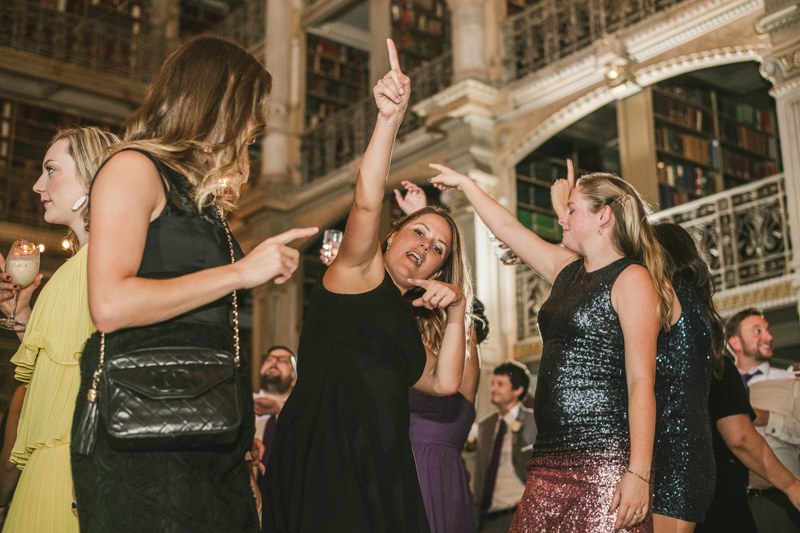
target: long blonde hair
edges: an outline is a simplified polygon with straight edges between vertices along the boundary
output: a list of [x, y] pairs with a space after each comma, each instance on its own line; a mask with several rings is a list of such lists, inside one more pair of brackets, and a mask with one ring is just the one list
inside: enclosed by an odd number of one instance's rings
[[145, 103], [127, 120], [124, 141], [108, 153], [108, 157], [122, 150], [132, 148], [143, 150], [186, 176], [193, 187], [189, 192], [199, 209], [213, 201], [227, 210], [231, 209], [249, 175], [248, 138], [260, 135], [265, 128], [272, 77], [250, 53], [234, 42], [217, 36], [203, 35], [188, 41], [170, 55], [153, 80]]
[[[102, 160], [104, 152], [111, 147], [120, 142], [119, 138], [114, 134], [92, 126], [85, 127], [72, 127], [58, 131], [48, 145], [48, 149], [54, 144], [62, 140], [67, 140], [67, 154], [72, 158], [76, 165], [78, 179], [88, 191]], [[87, 201], [83, 206], [80, 213], [84, 223], [84, 230], [89, 232], [90, 214]], [[77, 237], [72, 229], [68, 229], [66, 237], [72, 251], [76, 251], [78, 247]]]
[[[426, 214], [435, 214], [446, 221], [451, 231], [451, 241], [441, 266], [440, 273], [436, 280], [451, 284], [459, 288], [463, 292], [466, 301], [465, 329], [468, 340], [471, 334], [472, 320], [473, 286], [465, 247], [459, 229], [451, 215], [441, 207], [435, 206], [428, 206], [395, 221], [391, 227], [387, 236], [382, 243], [381, 248], [385, 254], [389, 241], [404, 227]], [[419, 306], [415, 311], [418, 329], [426, 346], [437, 355], [441, 346], [447, 319], [446, 311], [442, 309], [431, 310]], [[406, 297], [413, 300], [419, 297], [424, 293], [423, 289], [417, 287], [406, 293]]]
[[644, 265], [648, 270], [659, 297], [659, 312], [662, 328], [668, 330], [670, 326], [673, 300], [673, 288], [668, 280], [663, 251], [647, 218], [653, 212], [641, 197], [636, 189], [616, 175], [605, 173], [593, 173], [580, 178], [576, 185], [589, 202], [590, 210], [595, 213], [606, 205], [610, 206], [615, 222], [613, 228], [612, 241], [617, 252]]

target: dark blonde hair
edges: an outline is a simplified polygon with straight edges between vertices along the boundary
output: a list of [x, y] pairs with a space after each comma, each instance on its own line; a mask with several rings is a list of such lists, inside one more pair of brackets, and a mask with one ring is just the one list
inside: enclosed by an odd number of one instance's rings
[[[469, 339], [472, 325], [472, 315], [473, 287], [465, 247], [459, 230], [452, 216], [443, 208], [436, 206], [428, 206], [395, 221], [381, 245], [381, 249], [385, 254], [389, 241], [406, 226], [425, 215], [432, 214], [440, 217], [446, 221], [451, 231], [451, 240], [449, 244], [436, 280], [456, 286], [463, 292], [466, 300], [466, 308], [465, 329]], [[419, 306], [415, 311], [418, 327], [425, 345], [438, 355], [447, 321], [446, 311], [442, 309], [430, 310]], [[413, 300], [421, 296], [425, 291], [419, 286], [406, 293], [406, 297]]]
[[673, 289], [666, 276], [667, 275], [662, 248], [656, 239], [647, 217], [653, 212], [643, 200], [636, 189], [616, 175], [605, 173], [593, 173], [580, 178], [576, 185], [587, 200], [593, 213], [597, 212], [606, 205], [610, 206], [615, 222], [613, 227], [612, 242], [617, 252], [642, 264], [648, 270], [660, 300], [658, 309], [662, 328], [668, 330], [670, 326], [673, 298]]
[[248, 138], [259, 135], [264, 131], [272, 82], [271, 76], [251, 54], [234, 42], [217, 36], [203, 35], [188, 41], [170, 55], [153, 80], [146, 101], [127, 121], [124, 142], [109, 152], [108, 157], [124, 149], [133, 148], [145, 151], [186, 176], [192, 186], [190, 194], [199, 209], [213, 201], [225, 209], [231, 209], [249, 175]]
[[[48, 149], [61, 140], [67, 140], [67, 154], [72, 158], [76, 165], [78, 179], [88, 191], [102, 160], [104, 152], [111, 147], [120, 142], [119, 138], [114, 134], [96, 127], [88, 126], [86, 127], [72, 127], [58, 131], [48, 145]], [[87, 200], [81, 210], [81, 215], [84, 222], [85, 231], [89, 232], [90, 214]], [[66, 238], [70, 244], [70, 249], [77, 252], [78, 244], [77, 237], [72, 229], [68, 229]]]

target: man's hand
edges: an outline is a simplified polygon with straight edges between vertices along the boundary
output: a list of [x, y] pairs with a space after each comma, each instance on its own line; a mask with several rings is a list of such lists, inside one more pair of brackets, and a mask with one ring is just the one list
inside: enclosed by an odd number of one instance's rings
[[279, 414], [284, 404], [283, 402], [267, 397], [258, 397], [254, 399], [255, 409], [255, 414], [259, 416]]
[[753, 422], [753, 425], [758, 426], [765, 426], [768, 424], [770, 416], [770, 411], [754, 408], [753, 409], [756, 414], [756, 418]]

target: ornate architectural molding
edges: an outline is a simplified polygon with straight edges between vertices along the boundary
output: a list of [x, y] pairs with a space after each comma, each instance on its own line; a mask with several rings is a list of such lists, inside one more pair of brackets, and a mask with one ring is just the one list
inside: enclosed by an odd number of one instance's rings
[[770, 95], [776, 98], [790, 91], [792, 91], [800, 87], [800, 75], [790, 81], [776, 86], [770, 90]]
[[499, 91], [494, 87], [482, 82], [472, 79], [465, 79], [449, 87], [418, 103], [412, 108], [413, 112], [422, 117], [428, 116], [437, 110], [443, 108], [456, 102], [460, 99], [465, 98], [474, 103], [488, 108], [494, 105], [497, 101]]
[[630, 56], [638, 62], [642, 62], [666, 51], [726, 25], [732, 21], [764, 8], [764, 0], [711, 0], [700, 4], [694, 8], [683, 10], [674, 16], [659, 24], [654, 25], [625, 39], [625, 45]]
[[503, 160], [503, 164], [508, 167], [514, 166], [542, 143], [567, 126], [615, 99], [615, 95], [605, 86], [596, 89], [575, 100], [549, 117], [509, 150]]
[[779, 278], [744, 286], [736, 290], [727, 291], [714, 298], [717, 308], [722, 315], [730, 316], [742, 309], [750, 307], [758, 307], [764, 309], [771, 309], [796, 304], [798, 300], [797, 290], [791, 280], [786, 280], [787, 276]]
[[764, 17], [755, 24], [754, 28], [757, 34], [766, 34], [775, 31], [786, 29], [800, 22], [800, 3], [798, 3]]
[[639, 85], [644, 87], [680, 74], [718, 65], [752, 60], [761, 61], [763, 57], [770, 49], [770, 45], [765, 44], [751, 45], [728, 47], [704, 51], [681, 56], [667, 60], [634, 71], [634, 78]]
[[794, 87], [800, 80], [800, 46], [796, 49], [786, 53], [777, 55], [763, 61], [760, 69], [761, 75], [768, 79], [772, 83], [774, 87], [770, 92], [774, 97]]

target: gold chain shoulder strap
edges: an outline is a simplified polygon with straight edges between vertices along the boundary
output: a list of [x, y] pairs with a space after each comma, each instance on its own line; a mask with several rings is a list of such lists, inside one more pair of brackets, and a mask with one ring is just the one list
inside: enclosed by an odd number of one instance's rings
[[[100, 355], [98, 367], [93, 374], [92, 381], [92, 385], [88, 392], [87, 398], [90, 403], [96, 401], [100, 375], [102, 374], [102, 366], [104, 362], [105, 342], [105, 334], [101, 332], [100, 343]], [[233, 306], [234, 348], [235, 349], [234, 360], [237, 367], [240, 363], [240, 344], [239, 321], [237, 291], [232, 292]], [[230, 228], [228, 222], [225, 218], [221, 207], [217, 205], [217, 212], [219, 216], [226, 233], [231, 259], [231, 264], [235, 263], [235, 257]]]

